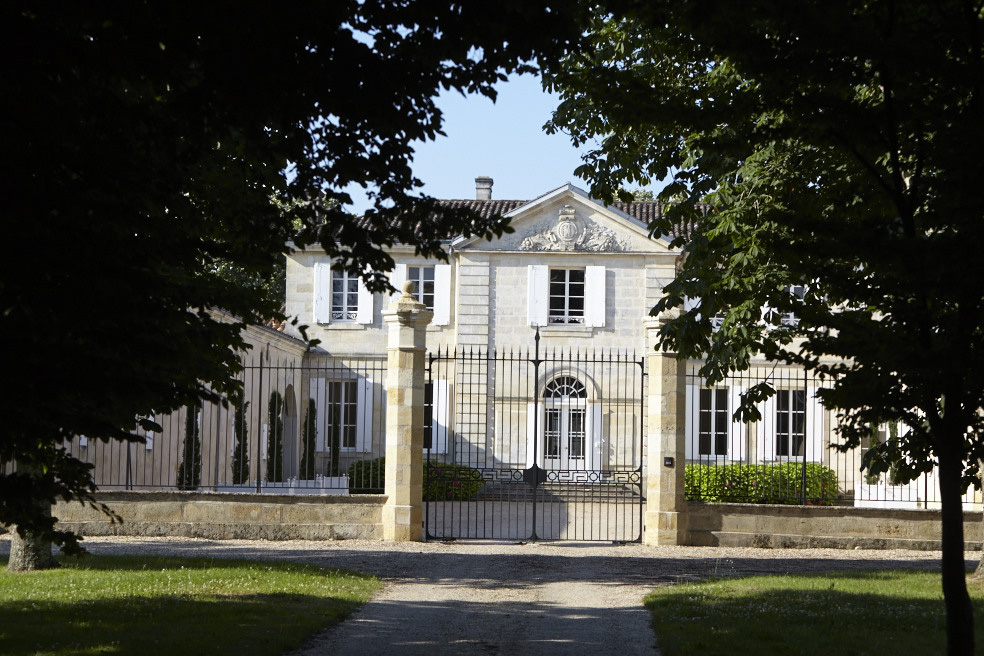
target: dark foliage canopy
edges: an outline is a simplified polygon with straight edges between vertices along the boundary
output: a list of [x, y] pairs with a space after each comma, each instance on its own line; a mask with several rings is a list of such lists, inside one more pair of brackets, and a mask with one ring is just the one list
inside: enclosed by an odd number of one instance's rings
[[[636, 2], [613, 0], [593, 18], [588, 47], [555, 69], [549, 82], [564, 98], [552, 126], [570, 132], [577, 142], [601, 141], [578, 173], [590, 177], [595, 194], [611, 197], [625, 180], [642, 184], [671, 175], [673, 181], [660, 196], [673, 207], [653, 231], [669, 235], [671, 225], [692, 220], [702, 227], [686, 241], [686, 262], [653, 313], [666, 317], [662, 346], [685, 355], [705, 357], [704, 376], [716, 382], [757, 354], [817, 371], [831, 382], [821, 393], [825, 406], [838, 410], [842, 447], [855, 447], [882, 423], [904, 426], [898, 437], [869, 450], [864, 466], [876, 473], [892, 468], [903, 481], [939, 466], [944, 523], [944, 586], [948, 607], [948, 627], [971, 632], [950, 636], [951, 646], [973, 644], [968, 600], [964, 586], [960, 491], [979, 478], [979, 463], [984, 455], [984, 294], [978, 253], [984, 240], [984, 198], [979, 189], [984, 173], [984, 4], [965, 0], [809, 0], [793, 3], [686, 0]], [[754, 417], [754, 403], [773, 391], [764, 384], [749, 393], [746, 408]], [[693, 311], [680, 313], [685, 299], [700, 299]], [[806, 286], [803, 296], [788, 293], [796, 285]], [[718, 330], [711, 318], [724, 318]]]
[[[493, 233], [503, 229], [496, 221], [478, 222], [465, 211], [442, 212], [432, 199], [419, 196], [411, 167], [413, 142], [438, 136], [442, 119], [433, 99], [445, 88], [494, 96], [492, 85], [510, 72], [529, 70], [536, 57], [552, 57], [579, 34], [569, 13], [541, 2], [498, 0], [479, 4], [428, 0], [332, 1], [265, 5], [220, 2], [4, 3], [0, 16], [3, 47], [0, 104], [4, 117], [4, 237], [0, 244], [0, 329], [7, 391], [0, 402], [0, 522], [46, 532], [52, 525], [37, 510], [36, 500], [89, 499], [93, 489], [88, 467], [65, 454], [63, 440], [82, 433], [92, 439], [134, 440], [138, 418], [234, 393], [242, 326], [274, 318], [280, 310], [270, 296], [222, 270], [268, 278], [289, 240], [300, 246], [318, 242], [352, 271], [388, 271], [393, 263], [380, 247], [398, 241], [416, 244], [421, 254], [439, 256], [441, 240], [454, 233]], [[374, 190], [374, 206], [359, 223], [340, 209], [350, 200], [341, 190], [352, 183]], [[208, 313], [221, 306], [240, 320], [225, 324]], [[71, 534], [52, 535], [71, 544]]]

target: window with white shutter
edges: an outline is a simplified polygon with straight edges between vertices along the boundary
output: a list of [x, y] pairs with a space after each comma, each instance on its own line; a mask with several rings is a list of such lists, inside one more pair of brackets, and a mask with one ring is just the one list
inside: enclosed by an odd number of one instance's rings
[[333, 267], [328, 263], [317, 263], [314, 268], [314, 319], [317, 324], [349, 323], [371, 324], [373, 320], [374, 303], [373, 296], [359, 276], [354, 275], [347, 271]]

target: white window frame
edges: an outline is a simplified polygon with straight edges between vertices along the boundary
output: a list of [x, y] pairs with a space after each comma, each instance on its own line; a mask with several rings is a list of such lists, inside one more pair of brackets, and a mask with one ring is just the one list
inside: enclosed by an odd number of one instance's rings
[[[586, 289], [585, 269], [574, 267], [549, 267], [549, 274], [547, 298], [548, 302], [548, 325], [583, 325], [585, 321]], [[579, 299], [581, 308], [571, 308], [572, 304], [576, 305]], [[576, 294], [576, 287], [580, 287], [580, 294]], [[555, 291], [558, 287], [562, 288], [562, 292]], [[562, 280], [555, 280], [555, 277], [562, 277]], [[581, 280], [572, 280], [575, 276]]]
[[[592, 328], [605, 326], [607, 309], [606, 294], [606, 271], [604, 266], [568, 267], [550, 267], [546, 265], [528, 265], [528, 322], [530, 326], [548, 326], [563, 327], [582, 326]], [[554, 321], [550, 311], [550, 274], [551, 270], [584, 271], [584, 307], [579, 321], [570, 321], [571, 316], [566, 316], [568, 321]]]
[[[558, 410], [565, 412], [575, 410], [583, 413], [584, 446], [583, 466], [568, 471], [596, 471], [600, 469], [604, 450], [604, 418], [603, 407], [600, 403], [592, 402], [585, 387], [585, 397], [541, 398], [537, 417], [537, 404], [527, 403], [526, 432], [526, 466], [530, 468], [533, 464], [550, 469], [546, 454], [547, 447], [546, 438], [547, 413], [551, 410]], [[570, 377], [579, 385], [584, 387], [583, 381], [577, 376], [571, 374], [553, 379], [551, 383], [563, 377]], [[534, 422], [537, 428], [535, 438], [533, 432]]]
[[407, 280], [415, 283], [415, 288], [413, 294], [417, 301], [422, 304], [429, 310], [433, 312], [434, 308], [435, 290], [435, 267], [432, 265], [413, 265], [407, 264]]
[[[799, 284], [784, 287], [784, 292], [790, 294], [800, 301], [804, 299], [807, 287], [806, 285]], [[797, 326], [800, 320], [795, 312], [785, 312], [780, 314], [780, 325], [784, 326], [793, 327]]]
[[[428, 307], [434, 314], [431, 324], [437, 326], [446, 326], [450, 324], [452, 299], [451, 280], [451, 265], [445, 264], [412, 264], [402, 263], [396, 265], [392, 275], [391, 283], [400, 293], [403, 283], [409, 279], [409, 267], [433, 268], [433, 304]], [[415, 293], [417, 300], [426, 304], [422, 299], [422, 294], [420, 290], [419, 281], [413, 281], [419, 283]], [[399, 297], [399, 293], [392, 296], [391, 301]]]
[[[319, 378], [310, 380], [309, 398], [314, 399], [317, 416], [315, 447], [317, 452], [327, 452], [330, 448], [327, 437], [331, 428], [327, 411], [330, 406], [345, 408], [350, 407], [354, 415], [353, 421], [341, 424], [342, 438], [339, 448], [341, 452], [352, 453], [356, 452], [365, 453], [370, 452], [372, 447], [373, 405], [373, 382], [366, 378]], [[346, 428], [351, 429], [349, 442], [346, 446]], [[333, 384], [341, 384], [345, 387], [332, 387]], [[343, 422], [345, 417], [345, 412], [343, 408]]]
[[[741, 402], [741, 396], [744, 392], [745, 387], [734, 385], [708, 387], [697, 385], [687, 385], [686, 456], [688, 460], [701, 461], [710, 461], [719, 460], [736, 461], [745, 459], [747, 430], [745, 421], [734, 421], [734, 414]], [[712, 410], [718, 410], [715, 398], [718, 390], [727, 390], [727, 406], [725, 410], [728, 422], [727, 435], [727, 454], [701, 454], [699, 449], [701, 402], [700, 393], [704, 390], [712, 390]], [[716, 431], [712, 423], [711, 437], [713, 450]]]
[[[804, 391], [804, 387], [787, 387], [777, 390], [777, 394], [772, 396], [758, 406], [762, 417], [759, 423], [759, 430], [757, 454], [759, 461], [770, 462], [803, 461], [804, 456], [807, 462], [822, 462], [824, 410], [817, 396], [817, 387], [809, 384], [805, 389], [805, 434], [804, 455], [780, 455], [778, 447], [778, 425], [779, 405], [777, 399], [779, 394], [784, 392], [791, 397], [793, 391]], [[789, 451], [792, 451], [792, 433], [790, 432]], [[792, 415], [790, 410], [786, 410], [792, 427]]]
[[[358, 277], [357, 302], [353, 317], [333, 318], [333, 314], [339, 311], [333, 306], [333, 268], [330, 263], [316, 263], [314, 269], [314, 322], [320, 324], [369, 324], [373, 323], [374, 305], [374, 297], [365, 285], [362, 279]], [[354, 277], [349, 272], [338, 269], [339, 273], [346, 281]], [[346, 307], [342, 312], [351, 313], [350, 309]]]

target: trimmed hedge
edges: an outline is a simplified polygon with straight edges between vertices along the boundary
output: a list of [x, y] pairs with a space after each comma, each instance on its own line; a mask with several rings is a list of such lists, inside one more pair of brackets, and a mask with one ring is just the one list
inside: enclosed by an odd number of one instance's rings
[[380, 457], [375, 459], [357, 461], [348, 468], [349, 486], [349, 492], [353, 494], [383, 494], [385, 486], [385, 457]]
[[[800, 505], [804, 503], [802, 482], [804, 469], [803, 463], [783, 463], [768, 465], [747, 465], [743, 464], [715, 465], [687, 464], [685, 471], [685, 496], [688, 501]], [[832, 505], [838, 495], [837, 475], [832, 469], [816, 463], [806, 463], [806, 496], [805, 505]]]
[[426, 463], [424, 471], [424, 482], [423, 497], [425, 501], [454, 500], [470, 500], [483, 488], [485, 483], [479, 471], [465, 465], [444, 463]]
[[[464, 465], [444, 463], [424, 463], [423, 500], [428, 501], [455, 500], [471, 500], [484, 486], [484, 482], [479, 471]], [[348, 470], [349, 480], [349, 492], [355, 494], [383, 494], [385, 486], [385, 457], [359, 461], [350, 466]]]

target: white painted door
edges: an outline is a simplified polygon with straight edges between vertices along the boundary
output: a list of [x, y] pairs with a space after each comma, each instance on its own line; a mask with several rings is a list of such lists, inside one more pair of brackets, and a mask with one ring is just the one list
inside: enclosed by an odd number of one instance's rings
[[550, 470], [587, 470], [587, 410], [582, 406], [561, 405], [558, 407], [546, 407], [545, 412], [544, 437], [544, 468]]

